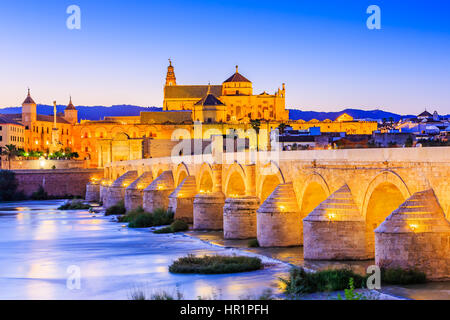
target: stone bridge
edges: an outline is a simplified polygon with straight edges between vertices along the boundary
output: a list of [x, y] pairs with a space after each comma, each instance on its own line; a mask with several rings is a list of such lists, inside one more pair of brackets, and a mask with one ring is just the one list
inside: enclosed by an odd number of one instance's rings
[[287, 246], [304, 245], [304, 259], [348, 260], [375, 259], [380, 266], [419, 268], [425, 271], [431, 279], [450, 279], [450, 147], [430, 148], [400, 148], [228, 153], [148, 159], [111, 163], [106, 166], [103, 180], [89, 185], [87, 197], [91, 200], [102, 200], [107, 207], [123, 199], [128, 210], [141, 206], [148, 212], [160, 207], [172, 209], [176, 217], [193, 223], [194, 229], [224, 230], [224, 237], [230, 239], [257, 238], [261, 246]]

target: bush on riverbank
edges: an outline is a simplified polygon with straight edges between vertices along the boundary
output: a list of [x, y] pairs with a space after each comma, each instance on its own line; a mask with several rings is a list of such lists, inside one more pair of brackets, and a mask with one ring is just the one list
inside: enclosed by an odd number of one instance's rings
[[107, 209], [105, 213], [106, 216], [113, 215], [124, 215], [126, 212], [124, 201], [119, 201], [117, 204], [112, 206], [108, 208]]
[[425, 273], [415, 270], [407, 270], [399, 268], [393, 268], [389, 269], [381, 268], [381, 279], [382, 283], [389, 284], [396, 284], [400, 285], [413, 284], [418, 284], [427, 282], [427, 279]]
[[75, 200], [69, 201], [58, 207], [58, 210], [80, 210], [89, 209], [92, 207], [88, 204], [83, 203], [83, 201], [73, 199]]
[[248, 247], [259, 247], [259, 243], [257, 239], [250, 239], [248, 242]]
[[138, 208], [134, 209], [122, 216], [118, 217], [118, 221], [121, 222], [130, 222], [137, 218], [138, 215], [145, 213], [144, 209], [143, 208], [139, 206]]
[[315, 272], [307, 272], [302, 268], [291, 268], [289, 278], [285, 279], [281, 278], [280, 280], [285, 284], [285, 293], [291, 295], [298, 295], [308, 293], [328, 291], [335, 291], [347, 289], [350, 279], [353, 278], [353, 282], [354, 288], [362, 288], [365, 282], [366, 277], [359, 275], [348, 269], [332, 269]]
[[17, 192], [18, 182], [16, 178], [15, 174], [13, 171], [5, 170], [0, 170], [0, 201], [9, 201], [16, 200], [17, 196]]
[[201, 257], [197, 257], [193, 255], [188, 255], [188, 256], [180, 258], [174, 262], [169, 268], [169, 272], [174, 273], [188, 273], [213, 274], [234, 273], [258, 270], [262, 268], [262, 264], [260, 259], [255, 257], [239, 256], [224, 256], [218, 255], [210, 256], [206, 255]]
[[172, 233], [184, 231], [188, 230], [189, 226], [188, 225], [185, 221], [181, 220], [175, 220], [170, 226], [157, 230], [154, 231], [154, 233], [159, 234]]
[[37, 191], [33, 192], [31, 196], [31, 199], [34, 200], [49, 200], [49, 198], [48, 194], [45, 190], [42, 185], [40, 185]]
[[174, 215], [172, 211], [159, 208], [160, 209], [155, 209], [152, 213], [148, 213], [143, 210], [138, 213], [134, 214], [129, 221], [129, 228], [144, 228], [157, 226], [168, 225], [172, 223]]

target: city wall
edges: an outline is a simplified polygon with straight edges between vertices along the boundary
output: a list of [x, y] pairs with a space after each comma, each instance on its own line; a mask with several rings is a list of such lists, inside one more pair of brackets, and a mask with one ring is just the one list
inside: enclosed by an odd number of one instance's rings
[[28, 196], [39, 189], [39, 186], [43, 186], [44, 190], [51, 196], [63, 196], [67, 195], [76, 196], [85, 196], [86, 192], [86, 186], [92, 178], [101, 178], [103, 175], [103, 169], [56, 169], [52, 170], [12, 170], [15, 172], [18, 183], [18, 190], [21, 190]]

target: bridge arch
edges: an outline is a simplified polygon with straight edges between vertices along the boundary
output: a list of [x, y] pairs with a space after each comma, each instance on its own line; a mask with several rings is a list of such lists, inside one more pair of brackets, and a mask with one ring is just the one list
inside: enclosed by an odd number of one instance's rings
[[369, 185], [365, 194], [363, 204], [363, 216], [366, 222], [366, 240], [367, 252], [371, 258], [374, 254], [374, 247], [375, 237], [374, 230], [395, 210], [408, 198], [412, 195], [411, 194], [407, 186], [401, 177], [393, 171], [389, 170], [383, 170], [376, 175], [369, 184]]
[[299, 193], [300, 198], [300, 202], [299, 206], [301, 214], [301, 220], [305, 217], [313, 210], [322, 202], [327, 199], [331, 192], [328, 184], [323, 176], [317, 172], [313, 172], [306, 177], [304, 181], [303, 186]]
[[175, 171], [175, 186], [177, 187], [186, 177], [190, 175], [189, 170], [187, 166], [184, 162], [181, 162], [177, 167]]
[[242, 166], [236, 162], [230, 166], [225, 180], [225, 192], [226, 196], [245, 196], [248, 187], [246, 181], [246, 175], [244, 170]]
[[197, 182], [199, 187], [196, 189], [200, 191], [200, 193], [207, 192], [212, 192], [213, 186], [213, 174], [211, 165], [207, 163], [203, 163], [199, 171], [199, 178]]
[[273, 192], [278, 185], [286, 182], [283, 174], [281, 170], [275, 162], [271, 161], [260, 168], [260, 179], [258, 191], [258, 195], [262, 204], [266, 200], [269, 195]]

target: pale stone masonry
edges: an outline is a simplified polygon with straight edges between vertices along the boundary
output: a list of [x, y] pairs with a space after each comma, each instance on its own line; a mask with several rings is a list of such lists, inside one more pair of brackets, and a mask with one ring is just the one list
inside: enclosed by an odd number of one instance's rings
[[202, 193], [195, 196], [193, 207], [193, 228], [196, 230], [223, 230], [223, 211], [225, 196], [222, 192], [218, 192], [206, 193]]
[[128, 212], [138, 208], [139, 207], [143, 207], [143, 196], [144, 190], [153, 180], [153, 176], [152, 172], [144, 172], [141, 176], [132, 183], [125, 189], [125, 207]]
[[450, 280], [450, 222], [445, 219], [445, 215], [432, 190], [427, 190], [416, 193], [391, 214], [375, 231], [376, 236], [375, 253], [376, 264], [382, 267], [391, 268], [414, 269], [424, 272], [430, 280]]
[[357, 260], [366, 259], [365, 232], [365, 222], [354, 201], [348, 185], [345, 184], [326, 199], [303, 220], [304, 254], [304, 259], [329, 260]]
[[196, 193], [197, 195], [196, 181], [194, 176], [187, 176], [179, 185], [175, 190], [169, 197], [169, 208], [174, 214], [174, 218], [178, 220], [183, 220], [188, 223], [193, 223], [193, 204]]
[[295, 199], [296, 199], [292, 183], [280, 184], [266, 200], [257, 211], [257, 239], [261, 247], [276, 247], [300, 245], [301, 241], [301, 237], [299, 232], [300, 228], [300, 210]]
[[165, 171], [152, 182], [149, 186], [144, 189], [143, 204], [143, 209], [147, 212], [152, 212], [156, 209], [163, 209], [167, 210], [169, 202], [169, 196], [174, 190], [174, 183], [173, 174], [171, 170]]
[[100, 200], [100, 184], [97, 182], [99, 181], [92, 181], [86, 185], [86, 193], [85, 200], [89, 202], [99, 202]]
[[116, 205], [119, 201], [124, 201], [125, 194], [125, 190], [133, 181], [137, 179], [139, 173], [135, 170], [128, 171], [121, 176], [110, 185], [107, 190], [106, 200], [103, 206], [106, 208]]
[[[177, 184], [188, 176], [195, 177], [196, 191], [192, 210], [195, 229], [225, 229], [226, 237], [247, 234], [250, 222], [243, 219], [229, 224], [223, 220], [229, 209], [224, 210], [225, 199], [250, 196], [265, 200], [259, 207], [256, 219], [258, 240], [262, 246], [289, 246], [302, 244], [303, 217], [305, 232], [305, 254], [308, 259], [359, 259], [363, 256], [361, 248], [365, 246], [367, 258], [375, 257], [375, 230], [389, 215], [414, 194], [431, 188], [442, 209], [442, 219], [447, 222], [450, 211], [450, 147], [434, 147], [430, 148], [404, 148], [291, 151], [219, 153], [219, 148], [211, 155], [202, 155], [115, 162], [105, 166], [105, 179], [113, 180], [131, 170], [137, 170], [141, 176], [145, 172], [152, 172], [154, 177], [159, 177], [163, 171], [171, 171]], [[423, 241], [443, 254], [449, 255], [445, 245], [448, 238], [442, 237], [440, 248], [430, 234], [410, 235], [410, 237]], [[402, 233], [396, 234], [382, 234], [393, 243], [407, 236]], [[395, 248], [393, 255], [405, 254], [412, 247], [405, 246], [401, 249]], [[332, 211], [331, 221], [322, 221], [326, 210]], [[430, 277], [443, 277], [439, 272], [431, 271]], [[161, 201], [168, 201], [170, 193], [160, 196]], [[190, 215], [190, 206], [186, 205], [184, 214]], [[183, 207], [177, 203], [177, 209]], [[412, 250], [411, 257], [416, 253]]]
[[245, 197], [227, 198], [223, 209], [224, 239], [243, 239], [256, 238], [257, 234], [257, 224], [256, 211], [260, 204], [259, 198], [250, 196]]

